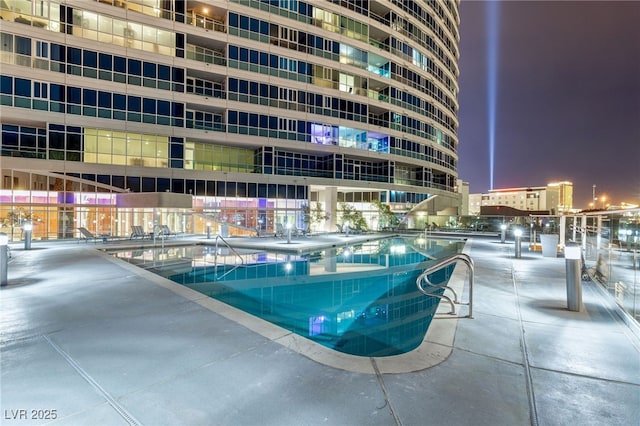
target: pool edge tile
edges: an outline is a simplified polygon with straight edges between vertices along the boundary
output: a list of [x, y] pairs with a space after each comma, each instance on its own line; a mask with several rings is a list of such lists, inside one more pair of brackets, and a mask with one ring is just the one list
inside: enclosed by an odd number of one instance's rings
[[291, 333], [276, 340], [276, 342], [291, 350], [319, 363], [328, 366], [352, 372], [371, 374], [375, 374], [375, 370], [369, 357], [363, 357], [341, 353], [321, 345], [317, 343], [293, 333]]

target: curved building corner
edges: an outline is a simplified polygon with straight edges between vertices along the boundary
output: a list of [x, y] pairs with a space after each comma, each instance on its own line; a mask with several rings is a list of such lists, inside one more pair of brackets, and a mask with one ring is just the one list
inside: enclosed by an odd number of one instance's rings
[[[79, 226], [97, 233], [127, 235], [132, 225], [142, 225], [150, 232], [160, 222], [182, 232], [203, 232], [206, 226], [231, 227], [236, 234], [272, 233], [278, 223], [334, 232], [345, 204], [361, 212], [370, 230], [382, 228], [375, 200], [389, 205], [396, 217], [408, 218], [421, 203], [457, 207], [459, 14], [457, 1], [254, 1], [102, 0], [98, 1], [46, 0], [6, 2], [0, 6], [2, 47], [0, 82], [0, 113], [2, 125], [0, 209], [2, 228], [17, 228], [26, 220], [36, 224], [33, 237], [47, 239], [72, 237]], [[118, 194], [167, 193], [191, 195], [191, 207], [149, 203], [118, 204]], [[323, 219], [309, 220], [313, 211]]]

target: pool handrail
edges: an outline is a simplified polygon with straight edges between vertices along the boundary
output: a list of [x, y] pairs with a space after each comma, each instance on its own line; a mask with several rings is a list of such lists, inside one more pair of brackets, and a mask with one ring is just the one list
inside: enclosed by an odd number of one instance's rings
[[[473, 261], [469, 255], [462, 253], [458, 253], [442, 259], [424, 270], [416, 280], [416, 284], [419, 291], [425, 295], [432, 296], [442, 299], [447, 300], [451, 306], [451, 310], [448, 314], [455, 314], [455, 303], [462, 304], [458, 300], [456, 292], [450, 287], [445, 284], [439, 285], [435, 285], [429, 281], [428, 276], [439, 270], [460, 260], [466, 265], [469, 271], [469, 302], [467, 303], [469, 306], [468, 318], [473, 318], [473, 293], [474, 271], [474, 265]], [[432, 292], [439, 289], [448, 289], [452, 291], [454, 295], [454, 300], [443, 294], [437, 294]], [[421, 283], [425, 282], [430, 287], [430, 291], [426, 290]]]
[[215, 249], [214, 264], [214, 268], [216, 268], [216, 274], [217, 270], [218, 263], [217, 259], [219, 250], [219, 241], [222, 241], [229, 250], [231, 252], [240, 259], [240, 264], [235, 264], [234, 268], [230, 269], [220, 276], [219, 277], [215, 276], [215, 279], [219, 280], [231, 272], [239, 267], [239, 266], [244, 264], [244, 259], [222, 236], [218, 234], [215, 239]]

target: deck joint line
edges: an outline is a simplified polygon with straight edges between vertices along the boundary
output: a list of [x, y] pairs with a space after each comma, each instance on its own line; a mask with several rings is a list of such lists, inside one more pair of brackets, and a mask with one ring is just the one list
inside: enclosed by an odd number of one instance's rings
[[375, 358], [371, 357], [370, 359], [378, 382], [384, 395], [385, 401], [388, 406], [394, 420], [396, 426], [402, 426], [402, 423], [398, 415], [394, 409], [392, 404], [383, 379], [382, 375], [379, 370], [376, 362]]
[[43, 335], [42, 337], [68, 362], [70, 366], [80, 374], [84, 380], [88, 382], [91, 386], [97, 390], [117, 412], [121, 416], [132, 426], [140, 426], [142, 423], [137, 420], [104, 389], [67, 353], [47, 336]]
[[519, 325], [520, 343], [522, 350], [523, 364], [525, 376], [526, 388], [528, 397], [531, 416], [531, 426], [539, 426], [538, 418], [531, 370], [525, 336], [524, 323], [520, 306], [520, 302], [516, 279], [516, 275], [512, 264], [511, 271], [511, 275], [515, 298], [515, 302]]

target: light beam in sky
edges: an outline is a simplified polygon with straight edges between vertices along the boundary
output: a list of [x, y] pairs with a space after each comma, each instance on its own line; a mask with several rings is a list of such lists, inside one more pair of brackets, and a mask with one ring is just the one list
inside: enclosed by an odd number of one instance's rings
[[494, 189], [494, 173], [495, 141], [496, 113], [497, 85], [498, 69], [497, 71], [498, 55], [499, 12], [499, 1], [496, 0], [487, 2], [486, 13], [487, 43], [487, 91], [488, 129], [489, 157], [490, 189]]

